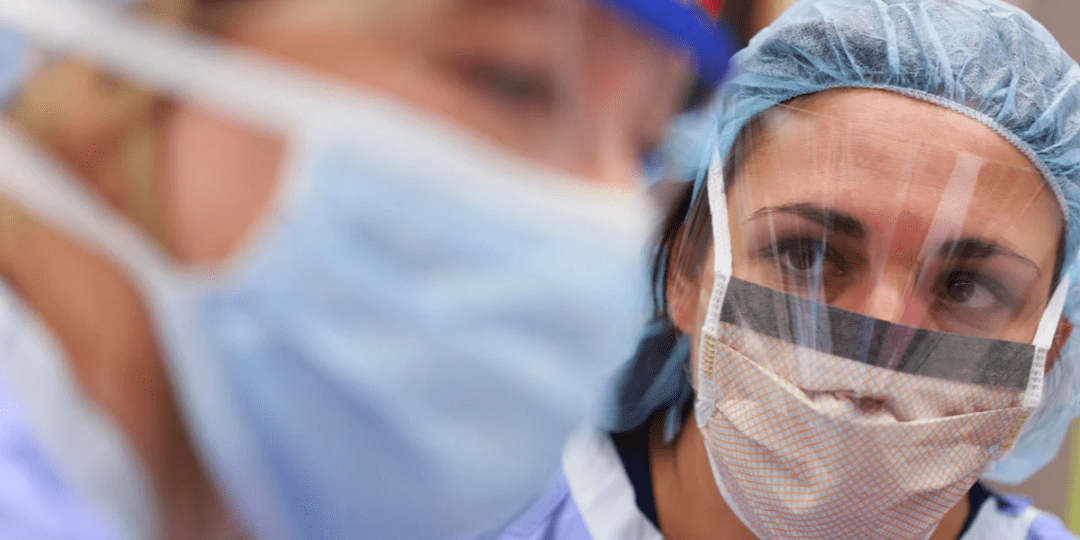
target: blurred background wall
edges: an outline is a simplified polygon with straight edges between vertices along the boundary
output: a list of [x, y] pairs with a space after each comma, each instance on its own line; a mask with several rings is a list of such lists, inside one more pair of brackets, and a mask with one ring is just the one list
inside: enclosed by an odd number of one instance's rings
[[[1036, 505], [1061, 517], [1073, 530], [1080, 533], [1080, 451], [1077, 441], [1080, 436], [1080, 422], [1074, 424], [1072, 430], [1057, 458], [1025, 483], [1018, 486], [992, 486], [1000, 492], [1019, 494], [1032, 498]], [[1080, 57], [1080, 0], [1005, 0], [1026, 10], [1050, 30], [1068, 52], [1075, 58]], [[767, 25], [778, 15], [797, 0], [724, 0], [723, 18], [744, 43], [756, 32]]]

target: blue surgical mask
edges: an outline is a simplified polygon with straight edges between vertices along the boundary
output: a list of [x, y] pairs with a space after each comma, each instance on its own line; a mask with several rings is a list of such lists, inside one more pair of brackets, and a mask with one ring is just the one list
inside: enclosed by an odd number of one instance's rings
[[276, 199], [255, 233], [225, 267], [203, 270], [181, 267], [10, 128], [0, 129], [0, 192], [44, 221], [113, 259], [141, 287], [186, 418], [204, 459], [241, 516], [261, 538], [434, 538], [483, 532], [522, 507], [557, 464], [558, 449], [568, 433], [597, 409], [602, 383], [616, 361], [626, 357], [644, 320], [643, 252], [651, 220], [646, 196], [638, 190], [597, 186], [536, 167], [391, 101], [332, 90], [332, 84], [246, 59], [238, 52], [193, 45], [180, 37], [72, 3], [42, 1], [27, 9], [2, 7], [0, 15], [42, 40], [59, 35], [112, 69], [240, 119], [286, 131], [290, 149]]

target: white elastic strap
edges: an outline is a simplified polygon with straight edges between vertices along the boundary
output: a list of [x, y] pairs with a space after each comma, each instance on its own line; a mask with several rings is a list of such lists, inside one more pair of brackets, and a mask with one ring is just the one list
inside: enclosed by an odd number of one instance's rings
[[1023, 406], [1032, 408], [1038, 406], [1041, 401], [1048, 352], [1053, 343], [1063, 310], [1068, 290], [1067, 280], [1062, 277], [1048, 303], [1037, 328], [1033, 343], [1035, 351], [1028, 383], [1023, 402]]
[[720, 315], [728, 281], [732, 273], [732, 256], [726, 195], [724, 190], [723, 167], [718, 150], [714, 150], [713, 156], [706, 181], [706, 186], [711, 215], [714, 244], [714, 284], [703, 329], [705, 333], [715, 334], [718, 327]]
[[0, 193], [43, 221], [59, 228], [73, 239], [110, 255], [134, 278], [151, 280], [162, 279], [171, 267], [168, 256], [161, 248], [119, 215], [101, 199], [88, 191], [54, 160], [44, 155], [7, 122], [0, 122]]
[[1068, 280], [1062, 275], [1056, 288], [1047, 305], [1039, 324], [1033, 342], [1034, 346], [1049, 349], [1052, 344], [1063, 310], [1068, 290]]
[[171, 95], [185, 98], [267, 130], [286, 131], [304, 122], [317, 111], [328, 115], [350, 103], [347, 87], [328, 78], [290, 67], [252, 53], [214, 44], [180, 30], [80, 0], [2, 0], [0, 4], [0, 26], [9, 26], [44, 47], [77, 52], [119, 75], [148, 85]]
[[706, 186], [712, 221], [712, 226], [714, 242], [714, 272], [728, 276], [732, 275], [732, 264], [731, 241], [728, 218], [728, 210], [723, 173], [723, 163], [718, 149], [714, 149], [713, 157], [709, 168]]
[[703, 356], [709, 353], [708, 339], [718, 337], [720, 317], [732, 271], [732, 255], [727, 205], [723, 175], [723, 165], [718, 150], [714, 150], [706, 184], [712, 221], [714, 244], [714, 281], [706, 316], [700, 336], [698, 365], [694, 387], [698, 397], [695, 401], [695, 417], [699, 428], [703, 428], [716, 411], [715, 401], [700, 399], [701, 395], [718, 395], [713, 387], [716, 383], [705, 373], [706, 363]]

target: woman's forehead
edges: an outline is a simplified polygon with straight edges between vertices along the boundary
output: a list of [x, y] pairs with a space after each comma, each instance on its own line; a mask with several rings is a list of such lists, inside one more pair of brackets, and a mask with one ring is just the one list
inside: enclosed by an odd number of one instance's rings
[[895, 183], [920, 184], [925, 188], [943, 188], [957, 172], [958, 163], [964, 159], [979, 161], [978, 178], [981, 189], [1038, 191], [1049, 188], [1030, 160], [1005, 138], [985, 125], [964, 115], [939, 106], [883, 90], [839, 89], [797, 99], [795, 105], [777, 106], [763, 114], [760, 122], [752, 122], [746, 129], [755, 131], [740, 140], [750, 148], [735, 149], [735, 153], [744, 157], [741, 167], [799, 169], [806, 182], [812, 179], [824, 188], [869, 175], [879, 178], [894, 177]]
[[743, 204], [763, 207], [806, 202], [856, 210], [888, 225], [902, 213], [925, 216], [927, 221], [949, 217], [957, 226], [983, 223], [987, 228], [1025, 222], [1040, 230], [1060, 230], [1061, 214], [1051, 189], [1027, 158], [1002, 136], [975, 120], [941, 107], [886, 91], [864, 90], [836, 90], [799, 100], [796, 107], [781, 106], [767, 113], [754, 128], [760, 131], [742, 139], [753, 147], [739, 153], [745, 157], [734, 183]]
[[846, 136], [850, 141], [882, 139], [881, 143], [920, 144], [958, 152], [977, 154], [1015, 167], [1035, 169], [1034, 165], [1011, 143], [988, 126], [968, 116], [935, 104], [887, 90], [850, 88], [840, 88], [801, 97], [773, 109], [781, 113], [769, 115], [772, 125], [787, 123], [807, 129], [806, 123], [811, 123], [831, 136]]

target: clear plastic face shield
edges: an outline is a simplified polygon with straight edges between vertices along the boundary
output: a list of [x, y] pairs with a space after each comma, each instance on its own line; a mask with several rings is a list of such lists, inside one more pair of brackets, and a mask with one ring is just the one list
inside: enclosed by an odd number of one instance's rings
[[1057, 196], [1023, 154], [986, 126], [947, 109], [880, 91], [838, 89], [767, 110], [745, 127], [726, 161], [717, 156], [687, 220], [680, 250], [673, 262], [668, 292], [674, 317], [693, 329], [692, 377], [697, 394], [695, 412], [722, 496], [750, 529], [761, 538], [926, 538], [989, 464], [1006, 456], [1040, 395], [1064, 298], [1064, 287], [1056, 287], [1061, 261], [1063, 222]]
[[21, 71], [0, 136], [0, 191], [34, 222], [97, 254], [140, 290], [195, 444], [242, 519], [266, 538], [322, 537], [330, 529], [351, 537], [389, 538], [447, 537], [497, 526], [541, 487], [566, 436], [599, 405], [605, 375], [631, 348], [644, 319], [643, 256], [654, 216], [641, 178], [672, 116], [710, 85], [726, 62], [707, 44], [711, 19], [693, 3], [553, 0], [521, 1], [424, 0], [359, 2], [334, 0], [117, 2], [36, 0], [0, 4], [0, 30], [23, 38], [12, 51]]

